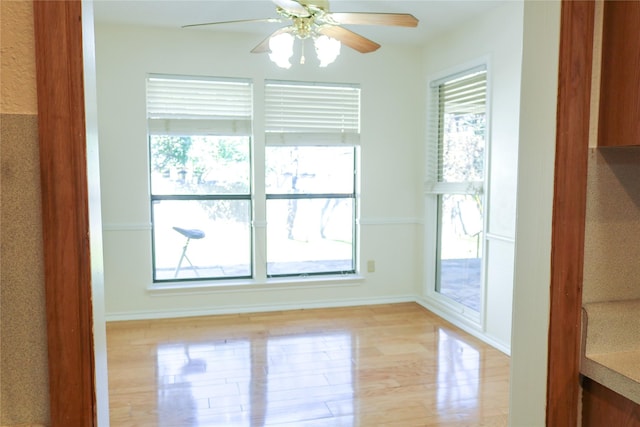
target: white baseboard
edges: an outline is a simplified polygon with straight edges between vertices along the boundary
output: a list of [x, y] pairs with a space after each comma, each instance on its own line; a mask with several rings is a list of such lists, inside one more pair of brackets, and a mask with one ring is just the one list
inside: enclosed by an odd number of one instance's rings
[[327, 308], [357, 306], [412, 302], [416, 302], [415, 295], [408, 295], [406, 296], [380, 297], [376, 298], [354, 299], [325, 300], [306, 303], [297, 302], [293, 303], [243, 305], [217, 307], [213, 307], [204, 309], [200, 308], [191, 310], [170, 310], [117, 313], [106, 314], [105, 318], [107, 322], [177, 318], [215, 315], [230, 314], [293, 310]]
[[510, 356], [510, 346], [506, 345], [487, 334], [476, 326], [459, 318], [431, 303], [426, 298], [417, 298], [416, 302], [428, 310], [452, 324], [484, 342], [509, 356]]
[[412, 295], [384, 297], [357, 299], [326, 300], [302, 303], [298, 302], [294, 303], [243, 305], [193, 309], [194, 310], [172, 310], [114, 313], [105, 315], [106, 322], [163, 319], [232, 314], [252, 313], [278, 311], [360, 306], [411, 302], [415, 302], [452, 324], [458, 327], [473, 336], [504, 353], [510, 356], [510, 347], [494, 339], [472, 324], [461, 320], [432, 304], [426, 299]]

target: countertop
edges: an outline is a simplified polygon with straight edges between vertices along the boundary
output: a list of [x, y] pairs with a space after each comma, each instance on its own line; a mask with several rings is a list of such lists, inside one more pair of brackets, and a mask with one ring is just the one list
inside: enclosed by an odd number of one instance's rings
[[640, 299], [612, 301], [583, 304], [581, 373], [599, 383], [636, 403], [640, 405]]

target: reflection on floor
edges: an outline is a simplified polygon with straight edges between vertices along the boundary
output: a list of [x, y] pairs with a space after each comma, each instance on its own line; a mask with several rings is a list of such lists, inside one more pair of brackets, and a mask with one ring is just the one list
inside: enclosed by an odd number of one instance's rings
[[165, 320], [108, 323], [108, 356], [111, 426], [309, 426], [432, 426], [507, 425], [509, 361], [507, 356], [462, 332], [416, 304], [406, 304], [233, 315]]

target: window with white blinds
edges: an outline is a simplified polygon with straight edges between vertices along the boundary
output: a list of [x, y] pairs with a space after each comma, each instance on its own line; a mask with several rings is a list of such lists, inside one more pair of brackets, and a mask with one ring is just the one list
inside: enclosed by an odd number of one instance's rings
[[[358, 149], [360, 130], [360, 89], [357, 85], [266, 80], [263, 103], [254, 109], [252, 81], [242, 79], [165, 75], [156, 75], [147, 77], [147, 112], [149, 149], [150, 205], [152, 229], [152, 263], [154, 283], [185, 282], [252, 278], [259, 281], [272, 277], [355, 274], [357, 269]], [[253, 138], [252, 120], [257, 111], [265, 131], [265, 138]], [[253, 163], [257, 157], [265, 162], [259, 165]]]
[[357, 158], [360, 130], [360, 88], [355, 85], [267, 80], [265, 84], [265, 188], [267, 228], [266, 232], [267, 264], [266, 273], [268, 277], [332, 274], [352, 274], [356, 273], [357, 229], [356, 224], [357, 200], [356, 196]]
[[432, 82], [430, 86], [430, 101], [428, 121], [428, 153], [426, 195], [427, 226], [429, 230], [427, 245], [430, 254], [433, 258], [431, 282], [428, 292], [430, 298], [454, 307], [457, 313], [461, 313], [468, 319], [479, 323], [484, 283], [483, 269], [485, 261], [484, 224], [488, 209], [485, 196], [485, 155], [488, 150], [487, 125], [487, 68], [483, 65]]
[[153, 282], [159, 283], [252, 278], [252, 218], [253, 206], [251, 172], [252, 123], [253, 111], [252, 81], [243, 79], [166, 75], [148, 75], [147, 80], [147, 110], [149, 157], [149, 176], [152, 259]]
[[191, 76], [150, 75], [147, 79], [147, 113], [149, 133], [167, 135], [188, 133], [236, 135], [250, 135], [252, 114], [252, 84], [250, 80], [240, 79], [198, 77]]
[[434, 191], [443, 183], [452, 184], [456, 183], [475, 186], [484, 180], [484, 166], [486, 131], [487, 86], [487, 72], [484, 66], [431, 83], [430, 115], [428, 124], [430, 144], [429, 144], [428, 181]]
[[266, 143], [270, 145], [282, 144], [289, 145], [321, 145], [344, 144], [355, 145], [359, 144], [360, 125], [360, 88], [355, 85], [281, 81], [267, 80], [265, 87], [265, 121]]

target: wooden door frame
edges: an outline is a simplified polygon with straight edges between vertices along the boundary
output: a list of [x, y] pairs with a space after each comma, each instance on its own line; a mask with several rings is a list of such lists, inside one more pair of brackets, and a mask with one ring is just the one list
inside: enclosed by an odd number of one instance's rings
[[[81, 0], [61, 1], [34, 0], [39, 134], [41, 169], [47, 327], [48, 341], [51, 427], [96, 426], [95, 370], [92, 330], [91, 269], [89, 246], [89, 201], [87, 177], [81, 8]], [[593, 1], [562, 0], [554, 202], [552, 238], [551, 293], [547, 394], [547, 425], [574, 427], [577, 423], [578, 403], [579, 329], [581, 300], [588, 135], [591, 62], [591, 43], [593, 31]]]
[[96, 425], [95, 379], [91, 282], [91, 260], [89, 248], [89, 208], [83, 68], [82, 13], [80, 0], [61, 1], [35, 0], [33, 6], [37, 85], [43, 236], [49, 377], [50, 426], [85, 427]]
[[578, 425], [578, 413], [580, 393], [579, 374], [584, 246], [590, 111], [595, 2], [591, 0], [583, 1], [562, 1], [560, 38], [554, 193], [552, 221], [550, 308], [548, 343], [547, 392], [546, 425], [556, 427], [574, 427]]

